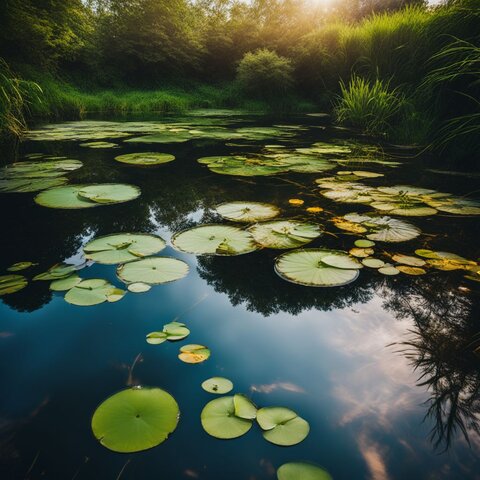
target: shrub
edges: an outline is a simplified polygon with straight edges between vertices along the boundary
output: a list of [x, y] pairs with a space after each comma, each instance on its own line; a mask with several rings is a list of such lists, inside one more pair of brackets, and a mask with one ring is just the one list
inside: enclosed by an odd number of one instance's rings
[[237, 79], [242, 89], [247, 93], [251, 95], [267, 99], [278, 97], [288, 92], [293, 84], [293, 68], [291, 62], [287, 58], [283, 57], [268, 49], [260, 49], [254, 52], [249, 52], [245, 54], [238, 67], [237, 72]]
[[385, 82], [377, 78], [374, 82], [354, 74], [347, 85], [342, 81], [340, 83], [341, 94], [335, 107], [335, 115], [337, 122], [349, 126], [362, 130], [364, 133], [372, 135], [386, 135], [391, 129], [391, 122], [398, 113], [404, 101], [404, 96], [396, 89], [390, 89], [389, 81]]

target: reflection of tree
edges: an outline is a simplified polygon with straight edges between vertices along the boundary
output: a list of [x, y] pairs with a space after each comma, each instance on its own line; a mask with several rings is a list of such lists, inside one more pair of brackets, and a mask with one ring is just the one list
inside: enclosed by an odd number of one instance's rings
[[361, 275], [357, 281], [344, 287], [332, 288], [310, 288], [296, 285], [286, 282], [276, 275], [274, 271], [274, 259], [278, 252], [262, 251], [255, 253], [233, 257], [200, 257], [198, 261], [198, 272], [216, 291], [226, 293], [233, 305], [245, 303], [248, 310], [256, 311], [266, 316], [284, 311], [295, 315], [305, 310], [314, 308], [325, 311], [335, 309], [345, 308], [355, 303], [364, 303], [371, 299], [373, 290], [369, 277]]
[[479, 346], [480, 318], [480, 306], [478, 300], [458, 290], [458, 284], [454, 277], [443, 273], [430, 276], [428, 280], [422, 279], [411, 279], [394, 291], [387, 292], [386, 307], [398, 317], [411, 317], [415, 323], [411, 339], [403, 343], [401, 350], [420, 374], [418, 384], [429, 388], [430, 396], [426, 417], [435, 421], [430, 436], [436, 448], [443, 446], [446, 450], [460, 431], [468, 442], [470, 435], [480, 435], [480, 360], [474, 351]]

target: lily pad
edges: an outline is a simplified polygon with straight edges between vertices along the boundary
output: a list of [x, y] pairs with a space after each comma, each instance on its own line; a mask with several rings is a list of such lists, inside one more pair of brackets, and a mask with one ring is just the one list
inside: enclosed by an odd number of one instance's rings
[[59, 263], [49, 268], [46, 272], [37, 275], [32, 279], [36, 281], [40, 280], [45, 281], [62, 279], [68, 277], [74, 273], [78, 269], [75, 265], [69, 264]]
[[68, 303], [79, 306], [91, 306], [100, 304], [106, 302], [112, 303], [122, 299], [126, 292], [118, 288], [111, 284], [106, 280], [102, 279], [88, 279], [80, 282], [66, 293], [65, 299]]
[[248, 229], [257, 243], [262, 246], [267, 248], [280, 249], [297, 248], [310, 242], [322, 234], [322, 228], [317, 224], [298, 221], [282, 220], [275, 221], [257, 224]]
[[140, 282], [136, 282], [136, 283], [129, 284], [127, 288], [129, 292], [136, 293], [143, 293], [148, 291], [151, 289], [151, 285], [144, 283]]
[[141, 153], [135, 153], [122, 155], [115, 157], [115, 160], [119, 162], [131, 165], [142, 166], [151, 166], [163, 164], [168, 163], [175, 160], [175, 156], [170, 154], [154, 152], [143, 152]]
[[278, 480], [333, 480], [329, 473], [322, 468], [313, 464], [302, 462], [291, 462], [282, 465], [277, 471], [277, 476]]
[[377, 269], [381, 268], [385, 266], [385, 262], [379, 259], [372, 258], [368, 258], [362, 259], [362, 264], [367, 267]]
[[301, 418], [293, 411], [287, 408], [281, 407], [266, 407], [257, 411], [257, 422], [264, 431], [263, 435], [266, 440], [277, 445], [286, 446], [290, 446], [295, 445], [303, 441], [307, 436], [310, 430], [308, 422]]
[[174, 341], [181, 340], [185, 338], [190, 334], [190, 330], [182, 323], [176, 322], [175, 321], [165, 325], [163, 330], [167, 335], [167, 339], [170, 341]]
[[96, 238], [87, 243], [83, 248], [86, 258], [102, 264], [113, 264], [124, 263], [136, 260], [140, 258], [155, 254], [162, 250], [166, 244], [164, 240], [158, 236], [147, 234], [125, 233], [114, 234]]
[[164, 332], [152, 332], [148, 334], [147, 333], [146, 339], [147, 343], [154, 345], [158, 345], [164, 343], [167, 339], [168, 335]]
[[389, 276], [394, 276], [399, 274], [400, 272], [400, 270], [390, 265], [386, 264], [386, 265], [378, 269], [378, 272], [384, 275]]
[[361, 248], [355, 247], [357, 248], [352, 248], [349, 252], [349, 254], [357, 258], [366, 258], [374, 254], [374, 250], [371, 248]]
[[201, 422], [204, 429], [208, 434], [216, 438], [223, 439], [230, 439], [237, 438], [247, 433], [251, 428], [253, 424], [252, 420], [241, 418], [236, 416], [235, 411], [234, 396], [228, 396], [215, 399], [209, 402], [204, 408], [201, 413]]
[[51, 188], [40, 193], [34, 199], [36, 203], [44, 207], [60, 209], [73, 209], [92, 208], [101, 205], [127, 202], [136, 198], [141, 194], [139, 187], [123, 184], [99, 184], [97, 185], [74, 185], [61, 187]]
[[201, 385], [204, 390], [210, 393], [219, 394], [225, 394], [230, 392], [233, 388], [233, 383], [228, 379], [221, 377], [213, 377], [206, 380]]
[[4, 275], [0, 276], [0, 296], [15, 293], [21, 290], [27, 286], [28, 282], [26, 278], [22, 275], [14, 274], [9, 275]]
[[117, 274], [120, 279], [127, 284], [140, 282], [151, 285], [162, 284], [178, 280], [186, 276], [189, 271], [189, 266], [184, 262], [175, 258], [165, 257], [149, 257], [147, 258], [134, 261], [120, 265], [117, 269]]
[[249, 398], [242, 394], [235, 394], [234, 397], [235, 415], [240, 418], [251, 420], [255, 420], [257, 413], [257, 408]]
[[131, 453], [150, 449], [164, 442], [177, 426], [179, 418], [179, 408], [177, 403], [171, 395], [159, 388], [151, 388], [139, 387], [124, 390], [108, 398], [97, 408], [92, 418], [91, 427], [95, 436], [103, 446], [113, 451], [123, 453]]
[[424, 202], [442, 212], [461, 215], [480, 215], [480, 202], [473, 200], [462, 198], [458, 198], [450, 196], [448, 196], [441, 198], [425, 198]]
[[[358, 278], [359, 270], [362, 266], [359, 262], [356, 262], [344, 252], [324, 249], [304, 249], [285, 253], [276, 258], [275, 265], [275, 270], [279, 276], [288, 281], [306, 286], [323, 287], [332, 287], [345, 285], [352, 282]], [[351, 265], [351, 268], [337, 268], [323, 262], [324, 257], [330, 258], [330, 263], [342, 261], [339, 256], [345, 257], [345, 265]]]
[[256, 250], [258, 247], [250, 233], [239, 228], [230, 226], [210, 224], [211, 225], [203, 225], [175, 234], [172, 239], [173, 246], [180, 251], [201, 255], [205, 254], [227, 256], [246, 254]]
[[107, 149], [114, 148], [118, 147], [118, 144], [113, 143], [109, 142], [99, 141], [95, 141], [93, 142], [85, 142], [80, 144], [80, 147], [83, 147], [95, 149]]
[[426, 263], [423, 259], [416, 257], [400, 254], [396, 254], [392, 256], [392, 260], [396, 262], [397, 263], [409, 266], [418, 267], [423, 267]]
[[7, 271], [11, 272], [22, 271], [27, 269], [38, 264], [35, 263], [27, 261], [26, 261], [24, 262], [18, 262], [12, 265], [8, 268], [7, 267]]
[[359, 239], [354, 242], [354, 243], [356, 247], [361, 248], [369, 248], [374, 246], [376, 244], [373, 241], [364, 239]]
[[55, 291], [67, 291], [78, 285], [82, 280], [77, 274], [73, 274], [54, 281], [49, 286], [50, 290]]
[[410, 275], [414, 276], [423, 275], [427, 273], [425, 269], [419, 267], [415, 267], [406, 265], [397, 265], [395, 268], [399, 270], [401, 272]]
[[178, 356], [179, 359], [186, 363], [196, 364], [197, 363], [201, 363], [205, 361], [209, 358], [211, 353], [209, 349], [203, 345], [193, 344], [189, 344], [191, 345], [186, 345], [180, 348], [180, 353]]
[[276, 206], [267, 203], [253, 202], [230, 202], [221, 204], [216, 207], [216, 212], [224, 218], [228, 220], [242, 222], [252, 222], [268, 220], [279, 215], [280, 211]]

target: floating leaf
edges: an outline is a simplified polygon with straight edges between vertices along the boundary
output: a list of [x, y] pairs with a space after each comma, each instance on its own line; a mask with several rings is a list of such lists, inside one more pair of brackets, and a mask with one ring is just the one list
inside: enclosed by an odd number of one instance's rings
[[242, 222], [252, 222], [268, 220], [279, 215], [280, 211], [276, 206], [270, 204], [257, 202], [231, 202], [218, 205], [215, 210], [219, 215], [228, 220]]
[[124, 390], [108, 398], [97, 408], [92, 418], [91, 424], [94, 435], [102, 445], [113, 451], [123, 453], [132, 453], [152, 448], [164, 442], [177, 427], [179, 416], [179, 408], [177, 403], [171, 395], [159, 388], [136, 387]]
[[42, 192], [35, 197], [35, 202], [43, 207], [62, 209], [75, 209], [90, 208], [105, 204], [123, 203], [137, 198], [141, 193], [139, 188], [135, 186], [123, 184], [100, 184], [96, 185], [74, 185], [62, 187], [51, 188]]
[[[291, 282], [306, 286], [325, 287], [341, 286], [352, 282], [357, 279], [359, 274], [358, 270], [362, 265], [358, 263], [351, 263], [352, 259], [344, 252], [332, 250], [320, 249], [305, 249], [285, 253], [277, 257], [275, 264], [275, 271], [284, 279]], [[356, 268], [345, 269], [332, 267], [323, 262], [324, 257], [330, 257], [332, 262], [332, 253], [336, 256], [342, 255], [348, 259], [348, 263]]]
[[289, 220], [279, 220], [270, 222], [262, 223], [253, 226], [248, 229], [257, 243], [264, 247], [269, 248], [279, 249], [296, 248], [305, 245], [322, 234], [322, 229], [318, 224]]
[[257, 408], [249, 398], [244, 395], [240, 394], [234, 395], [234, 400], [235, 414], [237, 417], [249, 420], [255, 420], [257, 413]]
[[133, 293], [143, 293], [148, 291], [151, 289], [151, 285], [145, 283], [139, 282], [135, 282], [137, 283], [132, 283], [127, 286], [128, 291], [132, 292]]
[[400, 254], [396, 254], [392, 256], [392, 260], [400, 264], [417, 267], [421, 267], [425, 265], [426, 263], [423, 259], [406, 255]]
[[67, 291], [79, 284], [82, 280], [77, 274], [73, 274], [54, 281], [49, 286], [50, 290], [55, 291]]
[[371, 256], [374, 252], [375, 251], [371, 248], [360, 248], [356, 247], [358, 248], [352, 248], [349, 252], [349, 254], [355, 257], [360, 258], [365, 258]]
[[309, 207], [305, 210], [309, 213], [319, 213], [323, 211], [324, 209], [320, 207]]
[[225, 378], [221, 377], [212, 377], [212, 378], [205, 380], [201, 385], [204, 390], [210, 393], [219, 394], [225, 394], [230, 392], [233, 388], [233, 383], [229, 380]]
[[464, 258], [456, 254], [448, 252], [435, 251], [424, 249], [419, 249], [414, 252], [420, 256], [428, 259], [426, 263], [430, 266], [439, 270], [447, 271], [458, 270], [468, 270], [472, 267], [478, 266], [476, 262]]
[[180, 348], [180, 353], [178, 356], [179, 359], [186, 363], [196, 364], [197, 363], [201, 363], [207, 360], [210, 356], [210, 350], [206, 347], [202, 345], [190, 344], [191, 345], [186, 345]]
[[399, 270], [401, 272], [410, 275], [415, 276], [422, 275], [426, 274], [426, 272], [423, 268], [404, 265], [397, 265], [395, 268]]
[[80, 147], [85, 147], [95, 149], [105, 149], [114, 148], [118, 147], [118, 144], [113, 143], [109, 142], [99, 141], [95, 141], [93, 142], [88, 142], [82, 143], [81, 142]]
[[250, 233], [237, 227], [211, 224], [212, 225], [203, 225], [175, 234], [172, 239], [172, 243], [175, 248], [181, 251], [198, 255], [207, 254], [228, 256], [245, 254], [259, 249]]
[[384, 275], [391, 276], [397, 275], [401, 272], [398, 269], [392, 266], [385, 265], [385, 266], [378, 269], [379, 272]]
[[424, 198], [424, 202], [440, 211], [453, 214], [466, 215], [480, 215], [480, 202], [468, 199], [451, 197], [452, 196], [440, 198]]
[[25, 262], [18, 262], [12, 265], [8, 268], [7, 267], [7, 271], [11, 272], [22, 271], [38, 264], [31, 262], [27, 261]]
[[253, 422], [247, 419], [236, 417], [235, 412], [234, 396], [228, 396], [215, 399], [209, 402], [204, 408], [201, 413], [201, 422], [204, 429], [208, 434], [216, 438], [223, 439], [230, 439], [237, 438], [245, 434], [251, 429]]
[[146, 339], [147, 343], [154, 345], [157, 345], [163, 343], [167, 340], [168, 336], [167, 333], [163, 332], [152, 332], [148, 334], [147, 333]]
[[134, 283], [145, 283], [151, 285], [162, 284], [178, 280], [186, 276], [189, 271], [188, 265], [184, 262], [175, 258], [165, 257], [150, 257], [120, 265], [117, 269], [117, 274], [120, 279], [127, 284]]
[[354, 242], [354, 245], [359, 248], [369, 248], [374, 246], [376, 244], [373, 241], [364, 239], [359, 239]]
[[277, 471], [277, 476], [278, 480], [333, 480], [329, 473], [325, 470], [316, 465], [302, 462], [291, 462], [282, 465]]
[[301, 418], [293, 411], [287, 408], [281, 407], [266, 407], [257, 411], [257, 422], [264, 431], [263, 435], [266, 440], [277, 445], [286, 446], [290, 446], [298, 444], [306, 438], [310, 429], [308, 422]]
[[75, 265], [60, 263], [51, 267], [45, 272], [35, 276], [33, 279], [34, 281], [41, 280], [45, 281], [52, 280], [56, 280], [60, 279], [65, 278], [73, 274], [77, 269]]
[[15, 293], [21, 290], [27, 286], [28, 282], [26, 278], [22, 275], [10, 274], [12, 275], [4, 275], [0, 276], [0, 296]]
[[370, 268], [378, 269], [383, 267], [385, 266], [385, 262], [379, 259], [371, 258], [364, 258], [366, 259], [362, 259], [362, 264]]
[[185, 338], [190, 334], [190, 330], [182, 323], [176, 322], [175, 321], [165, 325], [163, 330], [167, 335], [167, 339], [171, 341], [181, 340]]
[[95, 238], [86, 244], [83, 249], [87, 259], [95, 261], [102, 264], [113, 264], [124, 263], [136, 260], [140, 257], [143, 257], [155, 254], [162, 250], [166, 244], [164, 240], [158, 236], [147, 234], [125, 233], [115, 234]]
[[106, 302], [112, 303], [122, 299], [126, 292], [123, 290], [117, 288], [106, 280], [102, 279], [89, 279], [81, 281], [66, 293], [65, 299], [68, 303], [79, 306], [91, 306], [100, 304]]
[[175, 160], [175, 156], [170, 154], [154, 152], [142, 152], [138, 153], [126, 154], [115, 157], [115, 160], [119, 162], [131, 165], [142, 166], [151, 166], [158, 165], [171, 162], [171, 161]]
[[299, 206], [304, 204], [304, 200], [300, 199], [293, 198], [288, 200], [289, 204], [296, 206]]

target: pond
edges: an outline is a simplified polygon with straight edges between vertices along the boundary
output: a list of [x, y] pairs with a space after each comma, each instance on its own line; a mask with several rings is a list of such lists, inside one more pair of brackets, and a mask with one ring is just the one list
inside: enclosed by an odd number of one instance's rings
[[[37, 126], [21, 144], [17, 161], [1, 173], [2, 233], [0, 263], [0, 380], [3, 386], [0, 402], [1, 477], [7, 479], [256, 479], [275, 479], [278, 467], [289, 462], [311, 462], [326, 470], [335, 479], [479, 479], [480, 346], [479, 186], [479, 176], [439, 167], [435, 159], [411, 149], [377, 145], [348, 131], [332, 127], [324, 115], [298, 115], [276, 118], [231, 111], [200, 111], [181, 117], [95, 119]], [[166, 441], [143, 433], [119, 413], [113, 420], [120, 433], [102, 432], [97, 417], [92, 433], [92, 417], [102, 401], [132, 386], [135, 392], [155, 392], [138, 386], [159, 388], [173, 396], [180, 409], [178, 425], [168, 425]], [[219, 413], [249, 430], [233, 439], [214, 438], [236, 429], [200, 419], [204, 405], [221, 396], [202, 389], [203, 381], [220, 376], [234, 383], [229, 396], [242, 393], [258, 407], [286, 407], [308, 423], [275, 431], [261, 420], [235, 413]], [[95, 238], [120, 233], [144, 233], [154, 237], [118, 236], [92, 243]], [[201, 345], [196, 349], [179, 356], [182, 346]], [[109, 435], [121, 436], [119, 447]], [[202, 224], [214, 225], [205, 229], [191, 230]]]

